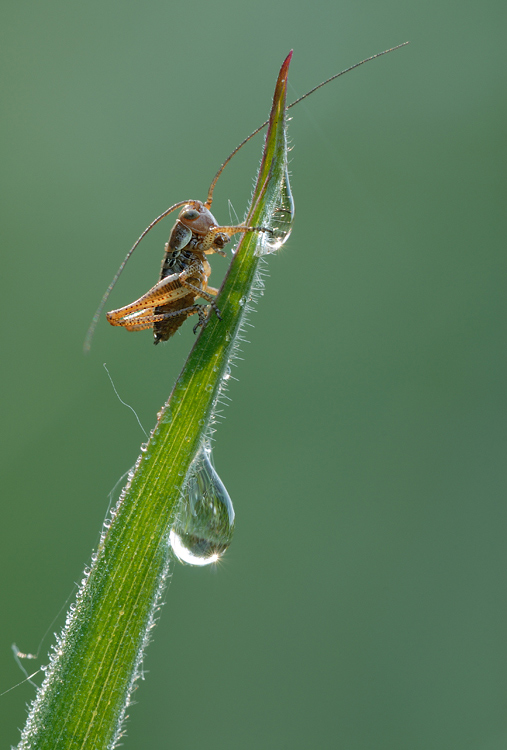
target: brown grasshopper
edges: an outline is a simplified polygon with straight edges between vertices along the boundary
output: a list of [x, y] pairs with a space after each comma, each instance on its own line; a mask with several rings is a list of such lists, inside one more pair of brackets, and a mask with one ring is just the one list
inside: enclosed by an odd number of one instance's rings
[[[162, 219], [177, 208], [181, 209], [166, 246], [159, 281], [145, 294], [131, 304], [106, 313], [110, 325], [123, 327], [130, 331], [135, 331], [153, 328], [155, 344], [169, 339], [189, 316], [198, 314], [198, 321], [193, 330], [205, 325], [207, 305], [195, 303], [198, 298], [205, 299], [220, 320], [220, 312], [215, 301], [219, 291], [207, 284], [211, 271], [206, 255], [217, 253], [227, 257], [223, 249], [235, 233], [258, 232], [272, 232], [268, 227], [250, 227], [242, 224], [235, 226], [220, 226], [210, 211], [214, 189], [223, 170], [236, 153], [254, 136], [267, 125], [267, 120], [239, 144], [223, 163], [211, 183], [206, 202], [191, 200], [176, 203], [165, 211], [148, 226], [128, 253], [104, 295], [88, 331], [84, 345], [85, 351], [89, 350], [94, 330], [106, 301], [131, 255], [145, 235]], [[287, 106], [288, 110], [329, 82], [369, 61], [409, 44], [407, 42], [372, 56], [330, 77]]]
[[[162, 264], [159, 282], [135, 302], [106, 314], [107, 319], [111, 325], [125, 327], [129, 332], [153, 327], [155, 344], [169, 339], [189, 316], [198, 314], [198, 322], [194, 327], [194, 334], [206, 321], [206, 305], [194, 303], [198, 297], [207, 300], [217, 316], [221, 320], [220, 312], [215, 302], [218, 290], [208, 285], [211, 268], [206, 258], [208, 254], [217, 253], [227, 257], [223, 249], [234, 233], [258, 231], [270, 232], [264, 227], [232, 226], [220, 226], [209, 210], [211, 203], [210, 199], [205, 203], [195, 200], [184, 203], [165, 247], [165, 254]], [[183, 204], [179, 203], [168, 210], [173, 210]]]

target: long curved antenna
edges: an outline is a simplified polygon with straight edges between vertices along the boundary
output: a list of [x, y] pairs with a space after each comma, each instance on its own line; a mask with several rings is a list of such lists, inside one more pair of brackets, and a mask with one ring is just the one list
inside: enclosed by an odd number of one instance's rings
[[[335, 79], [370, 61], [409, 44], [408, 41], [391, 48], [383, 51], [367, 58], [334, 75], [322, 82], [294, 101], [286, 107], [287, 110], [294, 106], [312, 94], [317, 90]], [[209, 209], [212, 203], [214, 189], [219, 178], [225, 167], [233, 157], [245, 144], [268, 124], [270, 120], [267, 120], [255, 130], [238, 145], [223, 163], [214, 178], [209, 189], [207, 199], [204, 205]]]
[[141, 241], [152, 228], [160, 221], [174, 210], [191, 202], [187, 200], [175, 204], [169, 208], [156, 218], [143, 232], [129, 251], [121, 264], [103, 296], [99, 305], [93, 317], [85, 338], [83, 348], [85, 352], [89, 352], [94, 332], [105, 304], [110, 294], [121, 274], [126, 264], [134, 251]]

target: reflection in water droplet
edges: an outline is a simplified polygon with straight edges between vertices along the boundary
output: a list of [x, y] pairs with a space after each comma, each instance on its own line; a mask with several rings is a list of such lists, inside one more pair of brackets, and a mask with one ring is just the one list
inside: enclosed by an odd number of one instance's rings
[[176, 520], [170, 532], [169, 541], [175, 555], [182, 562], [199, 566], [204, 566], [219, 560], [231, 542], [234, 526], [235, 513], [228, 492], [210, 461], [211, 449], [207, 444], [200, 451], [191, 468], [176, 515]]
[[290, 185], [288, 171], [286, 167], [283, 181], [281, 185], [279, 195], [275, 204], [272, 217], [268, 224], [268, 228], [272, 230], [272, 234], [267, 233], [263, 233], [261, 244], [256, 253], [262, 255], [271, 253], [276, 251], [286, 242], [290, 235], [293, 227], [295, 208]]

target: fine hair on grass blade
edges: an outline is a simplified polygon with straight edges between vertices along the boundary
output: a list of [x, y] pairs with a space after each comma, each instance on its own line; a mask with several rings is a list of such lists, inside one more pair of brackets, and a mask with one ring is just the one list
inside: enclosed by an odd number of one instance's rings
[[[222, 322], [212, 316], [197, 340], [167, 402], [159, 412], [157, 423], [128, 478], [128, 482], [104, 527], [100, 543], [82, 580], [75, 602], [69, 609], [64, 627], [53, 648], [42, 685], [33, 701], [18, 749], [68, 750], [72, 748], [113, 748], [120, 741], [125, 713], [139, 673], [139, 667], [153, 627], [170, 560], [168, 539], [176, 508], [193, 462], [213, 431], [214, 411], [227, 378], [228, 367], [241, 338], [241, 325], [255, 291], [260, 286], [259, 267], [263, 254], [270, 251], [269, 243], [255, 232], [241, 239], [217, 301], [222, 314]], [[274, 246], [284, 240], [280, 226], [281, 206], [287, 206], [287, 153], [285, 115], [287, 76], [292, 52], [283, 64], [277, 81], [262, 160], [247, 220], [253, 226], [273, 227]]]

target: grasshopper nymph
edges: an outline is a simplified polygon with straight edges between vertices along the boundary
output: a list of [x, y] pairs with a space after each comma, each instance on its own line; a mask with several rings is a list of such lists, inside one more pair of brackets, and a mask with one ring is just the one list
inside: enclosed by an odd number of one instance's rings
[[[199, 318], [193, 332], [205, 325], [207, 305], [195, 303], [198, 298], [205, 299], [220, 320], [220, 312], [214, 300], [219, 291], [207, 284], [211, 271], [206, 255], [217, 253], [225, 256], [223, 249], [234, 234], [250, 232], [272, 232], [268, 227], [220, 226], [210, 211], [215, 186], [224, 168], [243, 145], [267, 125], [267, 120], [239, 144], [222, 164], [211, 184], [206, 201], [190, 200], [177, 203], [165, 211], [148, 226], [128, 253], [103, 297], [86, 336], [84, 349], [89, 350], [94, 330], [106, 301], [126, 263], [141, 240], [160, 220], [176, 209], [181, 209], [166, 246], [159, 280], [148, 292], [132, 303], [121, 308], [108, 312], [106, 317], [111, 325], [123, 327], [130, 331], [153, 328], [155, 344], [169, 339], [189, 316], [197, 314]], [[329, 82], [369, 61], [408, 44], [407, 42], [372, 56], [327, 79], [290, 104], [287, 109], [292, 107]]]
[[[206, 322], [205, 305], [194, 303], [198, 297], [208, 301], [220, 320], [220, 312], [214, 300], [219, 291], [207, 285], [211, 270], [205, 255], [216, 253], [226, 256], [223, 248], [234, 233], [271, 230], [260, 227], [234, 226], [219, 226], [209, 210], [211, 203], [210, 198], [206, 203], [195, 200], [184, 203], [165, 247], [165, 254], [158, 283], [136, 301], [124, 307], [107, 313], [106, 317], [111, 325], [125, 327], [129, 332], [153, 327], [155, 344], [169, 339], [189, 316], [198, 314], [198, 321], [194, 328], [194, 332]], [[182, 203], [174, 205], [172, 209], [179, 207]]]

